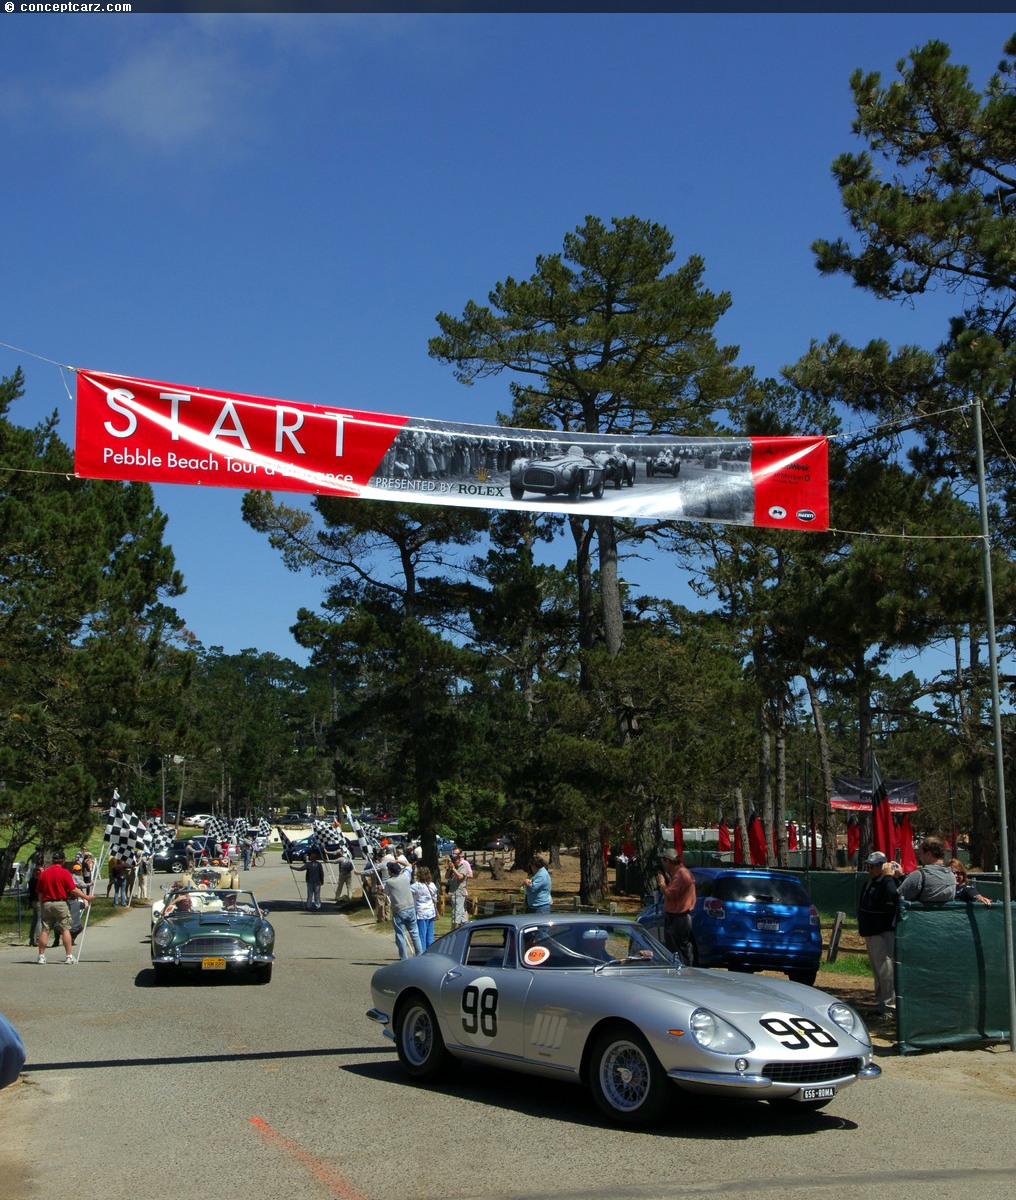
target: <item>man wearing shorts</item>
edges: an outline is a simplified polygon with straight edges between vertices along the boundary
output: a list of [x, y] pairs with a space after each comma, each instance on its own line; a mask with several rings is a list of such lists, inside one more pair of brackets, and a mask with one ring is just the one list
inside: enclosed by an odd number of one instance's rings
[[45, 964], [49, 929], [58, 932], [66, 954], [65, 963], [73, 964], [71, 932], [72, 920], [68, 900], [73, 896], [88, 904], [95, 896], [87, 894], [77, 886], [74, 878], [64, 865], [65, 855], [59, 850], [53, 853], [53, 863], [38, 874], [37, 893], [41, 906], [41, 927], [38, 939], [38, 964]]

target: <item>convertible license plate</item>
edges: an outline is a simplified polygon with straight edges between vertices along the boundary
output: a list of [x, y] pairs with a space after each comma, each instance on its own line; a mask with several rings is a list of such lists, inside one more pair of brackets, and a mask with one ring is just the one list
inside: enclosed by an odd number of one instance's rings
[[226, 966], [226, 960], [222, 957], [203, 957], [201, 961], [201, 966], [202, 970], [225, 970]]
[[761, 932], [780, 932], [780, 922], [776, 919], [757, 918], [756, 923], [757, 930]]
[[809, 1101], [833, 1098], [836, 1093], [835, 1087], [829, 1086], [822, 1087], [813, 1087], [801, 1089], [799, 1098], [803, 1101]]

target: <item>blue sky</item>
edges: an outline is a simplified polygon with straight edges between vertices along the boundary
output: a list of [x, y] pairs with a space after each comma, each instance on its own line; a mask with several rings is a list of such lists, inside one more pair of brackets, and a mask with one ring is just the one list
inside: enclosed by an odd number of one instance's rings
[[[998, 14], [523, 14], [141, 15], [75, 19], [5, 15], [0, 117], [4, 172], [0, 216], [4, 239], [0, 342], [0, 375], [25, 367], [28, 396], [12, 417], [26, 425], [57, 408], [64, 438], [73, 442], [73, 378], [28, 353], [69, 365], [316, 403], [488, 423], [507, 405], [507, 378], [467, 389], [426, 353], [439, 310], [457, 314], [507, 275], [524, 276], [586, 217], [636, 215], [669, 227], [679, 262], [701, 254], [709, 287], [733, 295], [716, 335], [762, 375], [773, 374], [833, 330], [858, 343], [873, 337], [932, 346], [944, 331], [949, 298], [932, 296], [912, 310], [877, 302], [840, 279], [822, 279], [813, 266], [810, 242], [846, 231], [829, 165], [844, 150], [855, 149], [848, 77], [856, 66], [894, 78], [896, 61], [931, 38], [944, 39], [980, 89], [997, 64], [1014, 19]], [[240, 517], [240, 491], [164, 486], [155, 489], [188, 590], [177, 606], [197, 638], [232, 653], [248, 646], [303, 660], [288, 630], [300, 605], [317, 605], [321, 581], [293, 574]], [[669, 563], [639, 568], [650, 590], [683, 599], [683, 583]]]

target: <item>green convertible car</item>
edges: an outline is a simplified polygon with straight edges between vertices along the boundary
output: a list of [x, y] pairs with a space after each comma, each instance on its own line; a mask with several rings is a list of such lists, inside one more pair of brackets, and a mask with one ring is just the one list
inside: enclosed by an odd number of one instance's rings
[[257, 983], [267, 983], [271, 979], [274, 957], [275, 932], [252, 892], [233, 889], [194, 887], [169, 892], [161, 917], [152, 930], [151, 941], [152, 964], [157, 981], [165, 981], [183, 972], [196, 972], [204, 975], [237, 971], [248, 972]]

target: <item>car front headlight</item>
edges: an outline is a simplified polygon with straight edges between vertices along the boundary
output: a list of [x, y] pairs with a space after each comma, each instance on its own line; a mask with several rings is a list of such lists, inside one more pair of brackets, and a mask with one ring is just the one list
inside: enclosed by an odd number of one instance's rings
[[168, 949], [173, 940], [173, 929], [169, 922], [165, 921], [160, 921], [153, 932], [152, 939], [156, 946], [162, 950]]
[[266, 920], [260, 923], [255, 932], [255, 940], [258, 946], [262, 949], [270, 945], [274, 942], [274, 929]]
[[689, 1026], [693, 1037], [699, 1045], [714, 1052], [728, 1054], [744, 1054], [754, 1049], [754, 1044], [750, 1039], [733, 1025], [709, 1010], [702, 1008], [696, 1008], [691, 1015]]
[[829, 1017], [835, 1024], [867, 1047], [872, 1046], [870, 1036], [864, 1023], [856, 1012], [848, 1005], [841, 1002], [834, 1002], [827, 1011]]

